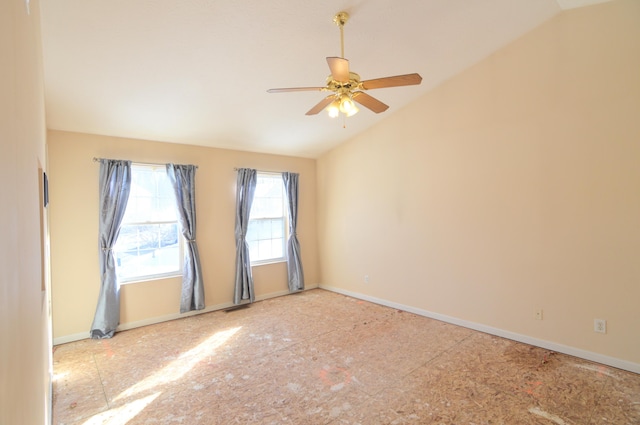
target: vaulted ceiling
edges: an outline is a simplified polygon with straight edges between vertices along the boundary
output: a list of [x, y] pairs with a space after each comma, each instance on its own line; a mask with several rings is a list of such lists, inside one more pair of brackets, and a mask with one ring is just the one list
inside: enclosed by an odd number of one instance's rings
[[[315, 157], [364, 130], [566, 9], [603, 1], [597, 0], [327, 0], [320, 1], [264, 0], [59, 0], [41, 2], [41, 11], [47, 128], [52, 129], [308, 157]], [[320, 92], [266, 93], [272, 87], [323, 86], [329, 73], [326, 56], [340, 56], [340, 29], [331, 21], [336, 13], [344, 10], [351, 15], [344, 29], [344, 53], [352, 69], [366, 79], [417, 72], [423, 77], [422, 85], [372, 90], [368, 92], [391, 107], [380, 115], [363, 108], [353, 118], [330, 118], [324, 113], [306, 117], [305, 112], [327, 95]]]

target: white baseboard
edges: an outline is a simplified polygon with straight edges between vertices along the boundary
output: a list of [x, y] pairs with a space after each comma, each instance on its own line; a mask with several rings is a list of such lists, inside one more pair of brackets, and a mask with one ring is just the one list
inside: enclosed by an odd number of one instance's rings
[[557, 343], [536, 338], [477, 323], [397, 303], [363, 294], [321, 284], [319, 288], [349, 296], [355, 298], [420, 315], [467, 328], [532, 345], [614, 367], [636, 373], [640, 373], [640, 364], [604, 355]]
[[[123, 331], [168, 321], [192, 316], [230, 308], [235, 305], [231, 302], [209, 306], [202, 310], [193, 311], [186, 313], [174, 313], [166, 315], [154, 317], [138, 321], [123, 323], [119, 325], [116, 332]], [[53, 339], [53, 346], [90, 338], [90, 330], [85, 331], [85, 332], [67, 335], [59, 337]], [[262, 295], [256, 297], [256, 301], [279, 297], [290, 294], [288, 290], [285, 290]], [[306, 288], [305, 290], [319, 287], [315, 286]]]

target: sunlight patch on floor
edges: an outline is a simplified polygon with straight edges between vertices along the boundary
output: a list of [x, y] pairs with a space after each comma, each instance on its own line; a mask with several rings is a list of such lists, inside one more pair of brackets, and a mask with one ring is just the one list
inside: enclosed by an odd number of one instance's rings
[[128, 403], [122, 406], [93, 416], [82, 425], [124, 425], [126, 424], [159, 396], [162, 392], [158, 392], [148, 396]]
[[164, 367], [143, 380], [132, 386], [117, 396], [113, 401], [119, 400], [147, 390], [153, 389], [158, 386], [178, 380], [183, 376], [205, 357], [213, 355], [216, 349], [225, 343], [242, 328], [236, 327], [227, 330], [218, 332], [190, 350], [184, 353]]
[[69, 375], [69, 372], [54, 372], [53, 377], [53, 382], [55, 382], [64, 378], [68, 375]]

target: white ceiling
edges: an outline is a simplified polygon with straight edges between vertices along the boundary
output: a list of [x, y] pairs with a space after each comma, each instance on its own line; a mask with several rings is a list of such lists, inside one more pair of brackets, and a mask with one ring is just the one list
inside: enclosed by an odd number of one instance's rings
[[[41, 0], [41, 9], [47, 128], [52, 129], [308, 157], [315, 157], [369, 127], [565, 9], [603, 1], [599, 0], [269, 0]], [[345, 56], [363, 80], [416, 72], [423, 77], [422, 85], [373, 90], [368, 93], [391, 106], [386, 112], [377, 115], [363, 107], [359, 114], [345, 120], [329, 118], [325, 113], [309, 117], [304, 114], [327, 94], [316, 92], [267, 94], [266, 90], [275, 87], [323, 86], [329, 72], [325, 57], [340, 56], [340, 34], [331, 18], [342, 9], [352, 15], [345, 28]]]

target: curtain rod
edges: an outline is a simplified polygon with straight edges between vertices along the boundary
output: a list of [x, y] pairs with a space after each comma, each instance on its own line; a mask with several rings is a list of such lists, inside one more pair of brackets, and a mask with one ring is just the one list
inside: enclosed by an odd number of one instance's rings
[[[282, 174], [284, 172], [282, 171], [278, 171], [260, 170], [256, 169], [257, 172], [268, 173], [278, 174]], [[234, 167], [234, 171], [237, 171], [243, 168], [249, 168], [247, 167]]]
[[[146, 165], [164, 165], [166, 164], [158, 163], [143, 162], [137, 161], [132, 161], [131, 160], [132, 164]], [[106, 160], [108, 158], [103, 158], [93, 157], [93, 162], [98, 162], [102, 160]], [[199, 168], [196, 164], [195, 167], [196, 169]]]

